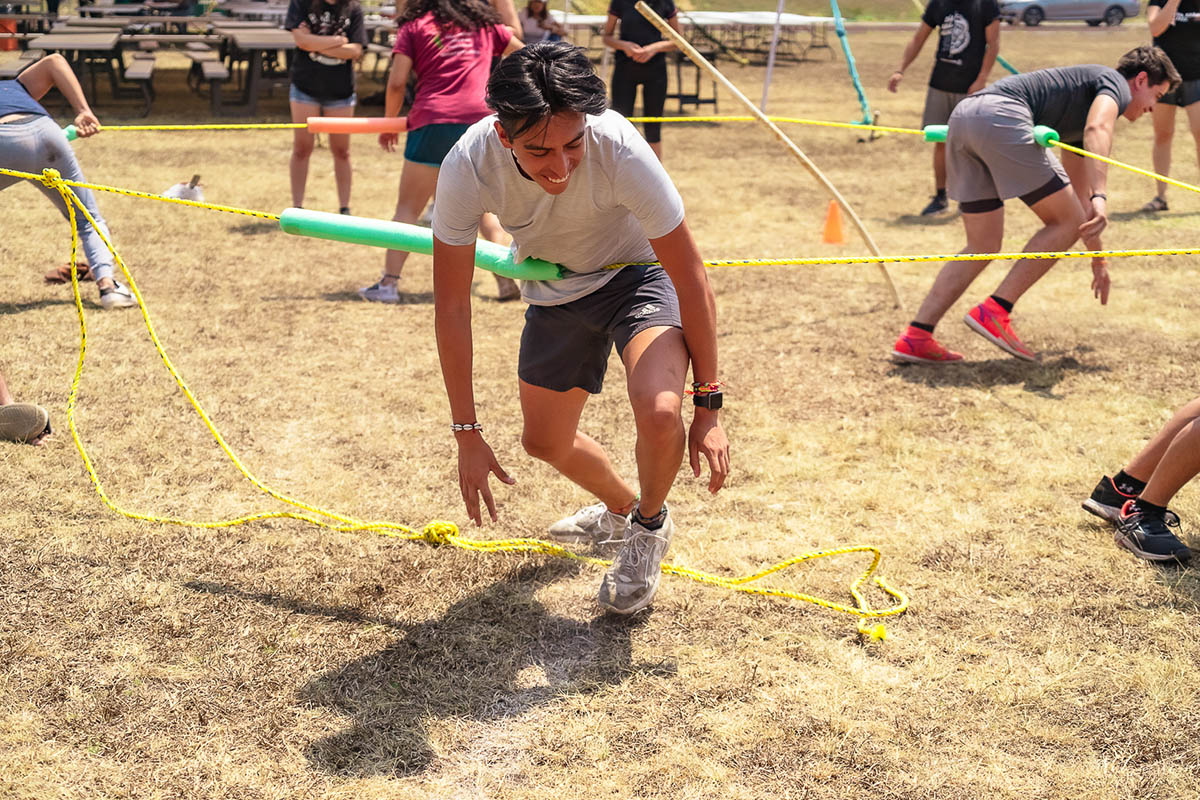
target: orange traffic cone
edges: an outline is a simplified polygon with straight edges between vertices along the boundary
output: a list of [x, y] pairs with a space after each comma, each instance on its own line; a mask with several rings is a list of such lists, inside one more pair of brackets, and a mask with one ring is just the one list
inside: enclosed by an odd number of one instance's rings
[[840, 207], [836, 200], [831, 200], [829, 204], [823, 230], [823, 242], [827, 244], [845, 244], [845, 240], [842, 225]]

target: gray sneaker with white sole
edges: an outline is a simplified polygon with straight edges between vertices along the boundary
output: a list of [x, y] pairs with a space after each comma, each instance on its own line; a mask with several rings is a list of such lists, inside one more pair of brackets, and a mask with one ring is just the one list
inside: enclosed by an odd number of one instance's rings
[[624, 543], [602, 581], [598, 595], [598, 602], [603, 608], [614, 613], [625, 615], [634, 613], [650, 605], [654, 598], [662, 575], [661, 564], [669, 547], [674, 530], [674, 525], [668, 512], [660, 529], [651, 530], [636, 521], [632, 521]]
[[599, 545], [623, 542], [629, 526], [629, 517], [610, 511], [604, 503], [598, 503], [583, 508], [571, 515], [551, 525], [549, 531], [551, 538], [560, 543]]

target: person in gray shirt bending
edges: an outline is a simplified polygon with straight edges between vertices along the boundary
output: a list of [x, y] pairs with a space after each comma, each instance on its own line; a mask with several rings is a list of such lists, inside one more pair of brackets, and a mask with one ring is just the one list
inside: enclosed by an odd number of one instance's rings
[[[1034, 125], [1054, 127], [1063, 142], [1108, 157], [1118, 115], [1134, 122], [1180, 82], [1179, 75], [1165, 54], [1156, 47], [1142, 46], [1123, 55], [1114, 69], [1098, 65], [1053, 68], [1006, 78], [960, 102], [950, 117], [948, 137], [948, 193], [959, 202], [968, 242], [963, 253], [997, 253], [1003, 244], [1004, 200], [1018, 196], [1044, 223], [1025, 246], [1025, 252], [1064, 251], [1082, 237], [1089, 250], [1103, 249], [1100, 237], [1108, 222], [1105, 163], [1064, 151], [1061, 163], [1034, 139]], [[962, 355], [945, 348], [932, 337], [934, 327], [986, 266], [989, 261], [950, 261], [943, 267], [915, 317], [893, 346], [892, 357], [905, 362], [940, 364], [962, 360]], [[1014, 303], [1057, 262], [1052, 259], [1023, 259], [1016, 262], [990, 298], [971, 309], [963, 320], [971, 329], [1016, 358], [1032, 361], [1036, 356], [1014, 333], [1009, 316]], [[1107, 303], [1110, 281], [1105, 258], [1093, 258], [1092, 291], [1102, 304]]]
[[[572, 272], [565, 280], [522, 282], [522, 297], [528, 304], [518, 363], [523, 447], [600, 500], [549, 527], [559, 541], [623, 541], [601, 584], [597, 601], [608, 611], [628, 615], [651, 604], [674, 527], [664, 502], [680, 468], [686, 444], [693, 473], [699, 477], [701, 454], [710, 466], [709, 492], [719, 491], [729, 470], [729, 445], [718, 418], [722, 397], [718, 380], [715, 301], [696, 245], [685, 221], [681, 198], [650, 147], [626, 119], [607, 108], [607, 93], [583, 49], [560, 41], [530, 44], [506, 57], [488, 79], [487, 104], [496, 114], [470, 126], [444, 160], [438, 180], [433, 250], [436, 336], [458, 452], [460, 490], [472, 521], [481, 523], [480, 499], [497, 519], [488, 475], [513, 484], [483, 437], [476, 415], [473, 390], [470, 294], [479, 221], [485, 212], [493, 212], [512, 237], [518, 261], [531, 256], [561, 264]], [[616, 472], [602, 445], [577, 429], [588, 396], [599, 392], [614, 342], [624, 367], [637, 435], [636, 448], [640, 495]], [[680, 408], [689, 360], [692, 368], [695, 415], [686, 435]], [[632, 263], [614, 271], [605, 266]]]

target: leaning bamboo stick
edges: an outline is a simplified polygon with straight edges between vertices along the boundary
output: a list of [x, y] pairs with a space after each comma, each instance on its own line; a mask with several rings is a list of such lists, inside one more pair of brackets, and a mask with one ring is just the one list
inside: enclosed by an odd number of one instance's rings
[[[642, 0], [636, 4], [637, 10], [666, 36], [699, 67], [706, 70], [732, 94], [747, 107], [755, 118], [769, 128], [772, 132], [822, 185], [843, 210], [856, 228], [867, 247], [873, 255], [882, 256], [881, 252], [856, 213], [839, 191], [799, 147], [730, 81]], [[903, 307], [898, 291], [884, 263], [881, 259], [877, 264], [889, 288], [896, 308]]]

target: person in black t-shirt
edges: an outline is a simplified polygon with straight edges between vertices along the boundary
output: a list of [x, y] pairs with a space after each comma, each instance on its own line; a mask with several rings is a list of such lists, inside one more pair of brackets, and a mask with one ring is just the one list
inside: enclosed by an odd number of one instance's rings
[[[627, 117], [633, 115], [638, 84], [642, 85], [642, 106], [645, 117], [662, 117], [664, 110], [667, 91], [667, 66], [664, 52], [674, 49], [674, 43], [664, 39], [658, 29], [635, 9], [637, 0], [611, 0], [603, 37], [604, 43], [616, 51], [615, 64], [611, 82], [612, 108]], [[647, 0], [649, 6], [679, 32], [677, 12], [674, 0]], [[645, 123], [644, 128], [645, 138], [658, 158], [662, 160], [661, 123]], [[620, 22], [620, 35], [616, 35], [616, 27]]]
[[[1183, 82], [1176, 90], [1163, 97], [1153, 112], [1154, 140], [1152, 155], [1155, 172], [1168, 176], [1171, 164], [1171, 151], [1177, 106], [1185, 108], [1191, 132], [1196, 143], [1198, 163], [1200, 160], [1200, 2], [1196, 0], [1150, 0], [1147, 10], [1147, 18], [1154, 45], [1163, 49], [1179, 72]], [[1153, 213], [1167, 210], [1166, 192], [1168, 184], [1156, 182], [1157, 191], [1155, 197], [1143, 206], [1142, 211]]]
[[[1181, 83], [1178, 73], [1161, 49], [1145, 44], [1121, 56], [1115, 69], [1096, 64], [1051, 68], [1008, 77], [962, 100], [950, 117], [947, 140], [948, 195], [958, 202], [967, 242], [961, 254], [1000, 253], [1005, 225], [1005, 199], [1020, 198], [1043, 224], [1023, 248], [1024, 252], [1063, 252], [1081, 238], [1089, 251], [1104, 250], [1101, 235], [1108, 225], [1107, 162], [1064, 151], [1060, 160], [1035, 140], [1035, 125], [1053, 127], [1062, 143], [1081, 146], [1093, 155], [1108, 157], [1119, 116], [1131, 122], [1152, 111], [1158, 100]], [[988, 265], [986, 260], [954, 260], [946, 262], [910, 323], [893, 345], [892, 358], [908, 363], [943, 364], [961, 362], [964, 356], [945, 347], [932, 337], [938, 323]], [[1021, 258], [1015, 262], [992, 294], [969, 311], [963, 320], [969, 328], [1014, 357], [1033, 362], [1039, 357], [1016, 334], [1009, 319], [1014, 306], [1057, 260]], [[1106, 305], [1111, 287], [1106, 258], [1093, 255], [1091, 289], [1100, 303]]]
[[[905, 49], [900, 67], [891, 76], [888, 83], [888, 91], [896, 92], [905, 70], [917, 56], [934, 27], [940, 30], [939, 43], [929, 84], [921, 126], [946, 124], [952, 111], [962, 98], [984, 87], [999, 52], [999, 10], [996, 0], [929, 0], [919, 27]], [[947, 211], [946, 186], [946, 151], [944, 142], [934, 146], [935, 196], [922, 212], [922, 217]]]
[[[289, 98], [293, 122], [305, 122], [309, 116], [353, 116], [356, 102], [354, 62], [361, 57], [366, 41], [362, 10], [357, 0], [291, 0], [283, 27], [292, 32], [298, 49], [292, 62]], [[314, 145], [314, 136], [303, 129], [295, 129], [290, 166], [292, 204], [300, 208], [303, 204], [309, 161]], [[351, 188], [350, 139], [349, 134], [330, 134], [329, 139], [341, 212], [348, 215]]]

